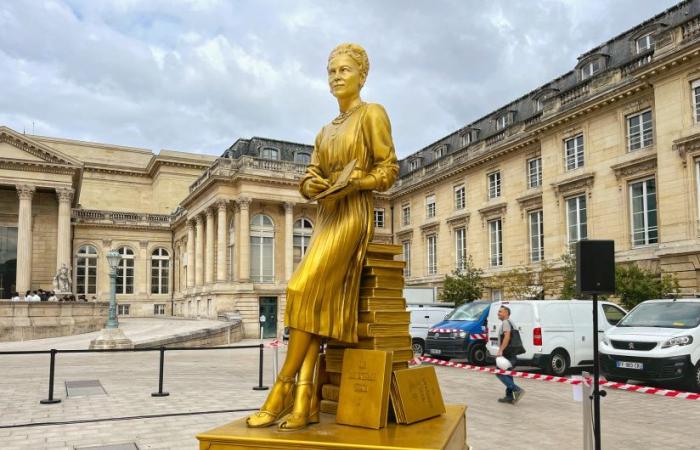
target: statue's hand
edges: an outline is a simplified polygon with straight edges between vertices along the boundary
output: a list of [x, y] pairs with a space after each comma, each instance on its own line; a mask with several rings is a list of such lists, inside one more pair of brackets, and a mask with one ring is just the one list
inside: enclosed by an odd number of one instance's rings
[[324, 179], [320, 178], [312, 178], [307, 181], [304, 188], [306, 193], [309, 198], [315, 197], [315, 196], [329, 188], [330, 184]]
[[347, 186], [338, 191], [326, 196], [323, 200], [337, 201], [351, 194], [360, 190], [360, 183], [358, 179], [352, 179]]

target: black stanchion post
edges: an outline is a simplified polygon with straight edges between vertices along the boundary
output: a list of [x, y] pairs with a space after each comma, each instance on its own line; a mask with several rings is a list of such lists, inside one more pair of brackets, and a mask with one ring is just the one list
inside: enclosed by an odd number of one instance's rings
[[53, 404], [61, 402], [61, 400], [53, 398], [54, 387], [55, 365], [55, 357], [57, 352], [56, 349], [50, 349], [50, 357], [49, 380], [48, 398], [40, 401], [41, 404]]
[[268, 387], [263, 385], [263, 366], [264, 348], [264, 344], [261, 343], [259, 346], [259, 383], [257, 386], [253, 387], [253, 390], [265, 390], [269, 389]]
[[160, 357], [159, 380], [159, 387], [157, 392], [151, 393], [152, 397], [162, 397], [169, 396], [169, 392], [164, 392], [163, 389], [164, 367], [165, 347], [161, 345], [160, 350]]

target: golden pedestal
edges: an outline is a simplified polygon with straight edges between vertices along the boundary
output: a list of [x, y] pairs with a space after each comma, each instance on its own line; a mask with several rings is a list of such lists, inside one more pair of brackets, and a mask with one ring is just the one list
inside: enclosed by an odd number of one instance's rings
[[335, 416], [325, 414], [321, 414], [321, 423], [313, 425], [297, 432], [279, 432], [276, 426], [256, 429], [247, 427], [244, 418], [197, 435], [200, 445], [200, 450], [277, 450], [282, 449], [315, 450], [357, 449], [372, 450], [466, 450], [466, 405], [446, 405], [446, 414], [410, 425], [399, 425], [391, 422], [387, 427], [377, 430], [335, 424]]

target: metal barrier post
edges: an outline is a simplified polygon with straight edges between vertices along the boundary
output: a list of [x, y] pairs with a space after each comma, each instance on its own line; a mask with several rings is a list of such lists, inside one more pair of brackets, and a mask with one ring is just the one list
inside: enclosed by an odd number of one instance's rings
[[160, 358], [159, 381], [159, 387], [158, 392], [151, 393], [152, 397], [162, 397], [169, 396], [169, 392], [163, 392], [164, 365], [165, 347], [161, 345], [160, 350]]
[[61, 402], [61, 399], [53, 399], [54, 386], [55, 364], [55, 358], [57, 351], [56, 349], [50, 349], [50, 358], [49, 381], [49, 385], [48, 398], [40, 401], [41, 404], [53, 404]]
[[263, 385], [263, 366], [264, 348], [264, 344], [261, 343], [259, 346], [259, 385], [252, 388], [254, 390], [266, 390], [270, 388], [268, 387]]

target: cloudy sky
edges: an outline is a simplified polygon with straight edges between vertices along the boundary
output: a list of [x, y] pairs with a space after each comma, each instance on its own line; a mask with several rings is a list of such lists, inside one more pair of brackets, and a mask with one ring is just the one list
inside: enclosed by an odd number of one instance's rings
[[672, 0], [600, 0], [446, 1], [369, 0], [365, 1], [179, 0], [64, 0], [2, 0], [0, 10], [0, 124], [29, 133], [142, 147], [157, 151], [161, 148], [219, 154], [239, 137], [262, 136], [311, 144], [317, 131], [337, 114], [337, 104], [328, 91], [325, 73], [327, 54], [338, 42], [360, 42], [368, 52], [372, 68], [362, 98], [385, 105], [391, 119], [398, 154], [403, 157], [573, 68], [580, 54], [675, 4]]

